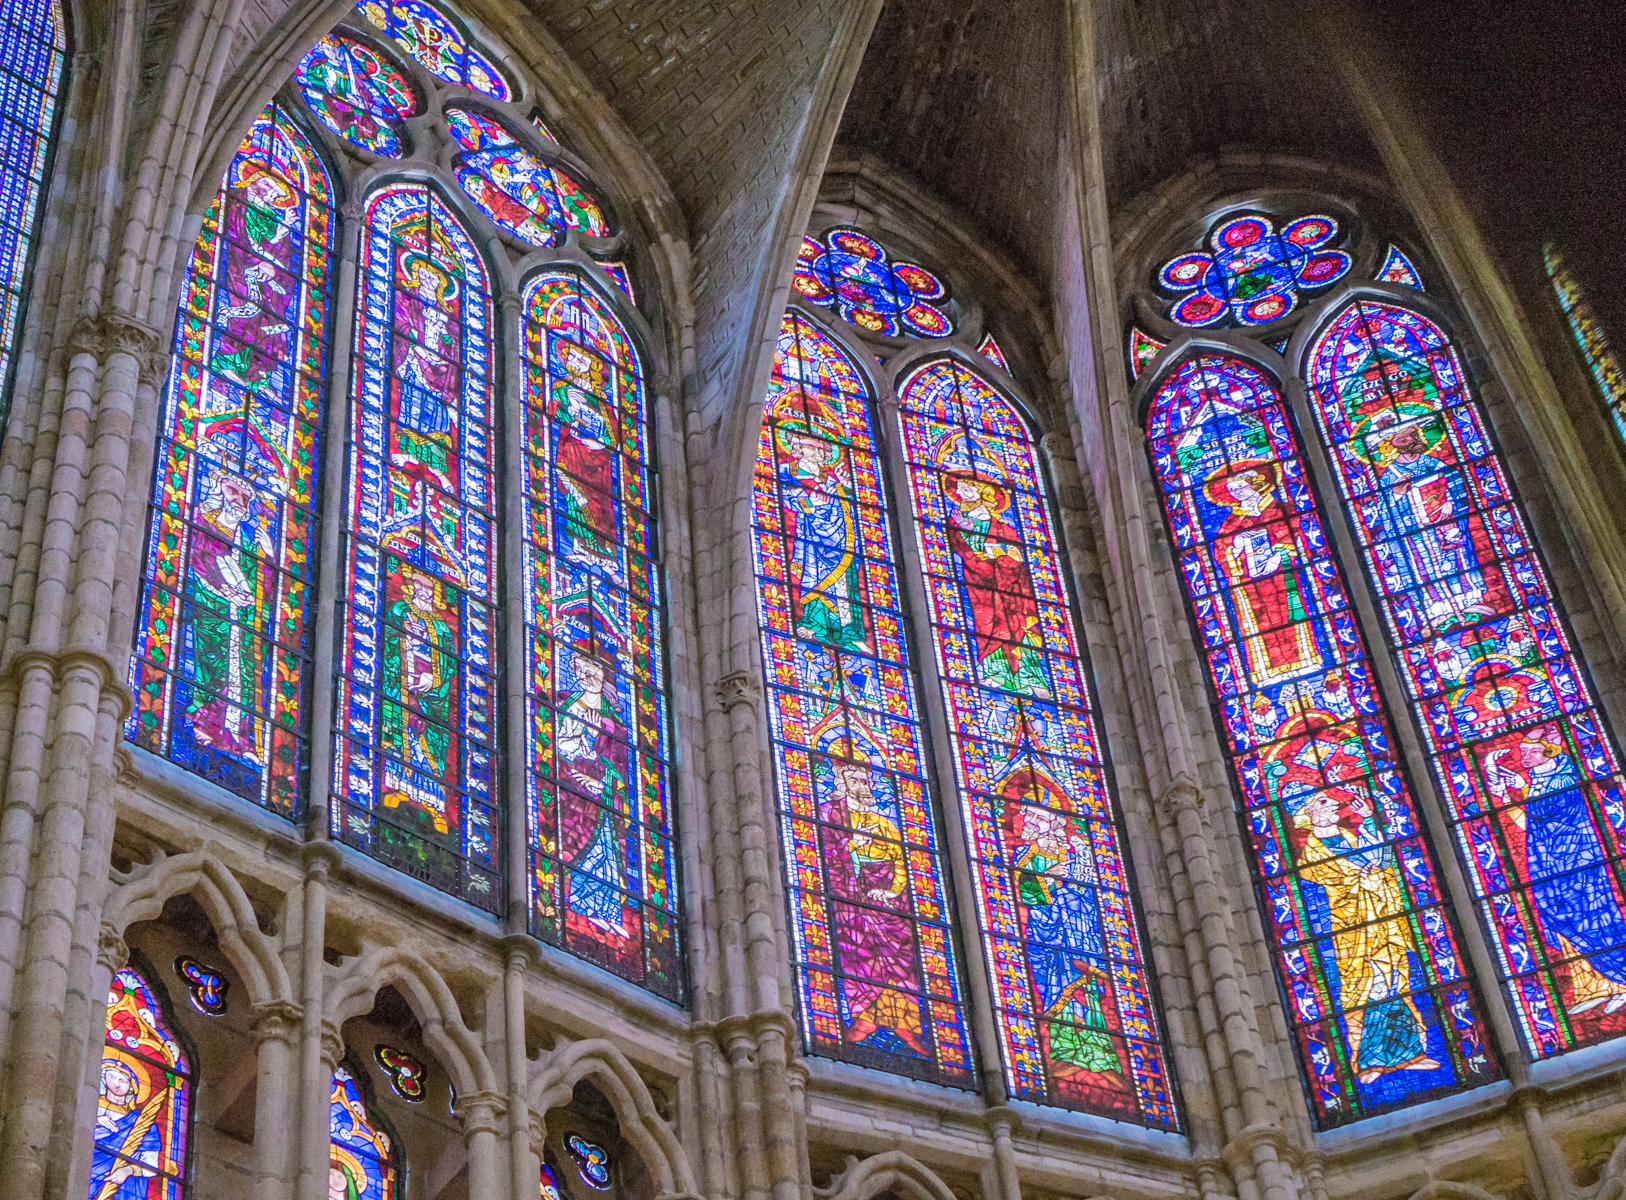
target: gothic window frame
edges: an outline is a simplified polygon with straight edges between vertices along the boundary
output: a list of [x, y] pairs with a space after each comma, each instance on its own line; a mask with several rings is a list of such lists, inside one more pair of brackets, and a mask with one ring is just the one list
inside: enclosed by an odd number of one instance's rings
[[[1310, 206], [1337, 206], [1357, 222], [1349, 243], [1357, 264], [1347, 277], [1265, 330], [1189, 330], [1161, 319], [1148, 295], [1129, 283], [1127, 327], [1172, 336], [1131, 380], [1130, 407], [1146, 450], [1145, 413], [1165, 382], [1204, 347], [1258, 364], [1273, 380], [1299, 441], [1309, 485], [1327, 527], [1329, 552], [1348, 589], [1350, 608], [1372, 654], [1374, 688], [1398, 738], [1392, 754], [1409, 781], [1458, 940], [1465, 977], [1479, 1001], [1488, 1051], [1505, 1063], [1535, 1064], [1559, 1055], [1615, 1043], [1614, 1059], [1626, 1051], [1625, 1031], [1542, 1054], [1530, 1041], [1514, 1014], [1496, 938], [1486, 926], [1485, 902], [1474, 885], [1423, 729], [1394, 656], [1398, 652], [1380, 608], [1382, 600], [1341, 491], [1310, 388], [1310, 353], [1351, 307], [1364, 299], [1414, 313], [1437, 329], [1462, 370], [1462, 389], [1476, 409], [1486, 442], [1507, 483], [1506, 503], [1517, 509], [1529, 534], [1529, 553], [1544, 573], [1548, 600], [1578, 675], [1589, 690], [1605, 744], [1620, 753], [1610, 694], [1597, 686], [1588, 645], [1575, 636], [1560, 583], [1534, 526], [1551, 511], [1540, 499], [1534, 507], [1519, 480], [1528, 468], [1507, 453], [1494, 396], [1503, 383], [1455, 298], [1429, 290], [1440, 276], [1432, 261], [1387, 211], [1371, 212], [1361, 201], [1310, 199]], [[1303, 203], [1303, 192], [1282, 196], [1250, 196], [1250, 207], [1292, 216]], [[1403, 256], [1416, 284], [1384, 281], [1381, 275], [1394, 249]], [[1424, 1112], [1476, 1088], [1467, 1084], [1441, 1096], [1399, 1105], [1400, 1112]], [[1214, 223], [1237, 207], [1219, 201], [1203, 208], [1199, 223]], [[1310, 1080], [1300, 1065], [1312, 1121], [1320, 1130], [1334, 1127], [1319, 1120], [1309, 1096]], [[1148, 486], [1158, 495], [1157, 474], [1148, 456]], [[1332, 1124], [1359, 1124], [1365, 1114]], [[1528, 891], [1529, 883], [1514, 883], [1514, 891]]]
[[[993, 984], [984, 946], [986, 933], [976, 900], [971, 845], [967, 838], [957, 768], [921, 558], [921, 540], [905, 454], [900, 391], [909, 376], [937, 361], [952, 361], [1006, 401], [1024, 425], [1040, 476], [1037, 483], [1053, 533], [1057, 568], [1094, 723], [1115, 833], [1127, 883], [1124, 891], [1143, 950], [1140, 968], [1156, 1018], [1152, 1034], [1161, 1052], [1169, 1119], [1160, 1124], [1141, 1112], [1128, 1115], [1029, 1093], [1019, 1097], [1048, 1111], [1089, 1121], [1137, 1123], [1151, 1133], [1185, 1137], [1185, 1113], [1173, 1064], [1171, 1032], [1162, 1020], [1161, 979], [1154, 961], [1123, 798], [1118, 791], [1093, 658], [1100, 650], [1069, 566], [1062, 498], [1044, 441], [1049, 425], [1026, 394], [1018, 370], [986, 355], [981, 305], [953, 300], [957, 327], [946, 337], [891, 336], [844, 321], [833, 307], [794, 295], [786, 311], [811, 324], [848, 356], [867, 387], [888, 520], [897, 539], [895, 562], [905, 638], [919, 695], [918, 718], [926, 743], [923, 752], [941, 850], [950, 929], [959, 963], [962, 1010], [980, 1075], [996, 1071], [1007, 1089], [1013, 1074], [991, 1005]], [[806, 1052], [821, 1057], [844, 1057], [818, 1049], [810, 1039], [808, 1019], [799, 1009], [799, 1023]], [[856, 228], [883, 241], [887, 236], [860, 222]], [[849, 217], [831, 223], [836, 228], [856, 227]], [[1132, 1078], [1125, 1086], [1132, 1104], [1137, 1094]], [[787, 886], [791, 923], [795, 923], [794, 901]], [[877, 1062], [874, 1069], [906, 1073]]]
[[[611, 163], [592, 164], [537, 130], [527, 116], [549, 95], [533, 68], [519, 69], [495, 41], [472, 33], [462, 15], [441, 4], [484, 58], [499, 67], [509, 98], [500, 101], [463, 83], [440, 80], [355, 9], [347, 11], [324, 37], [341, 35], [366, 45], [399, 72], [415, 93], [416, 112], [396, 118], [403, 154], [379, 154], [328, 125], [305, 103], [297, 65], [270, 103], [294, 122], [328, 173], [335, 217], [327, 261], [327, 348], [312, 504], [322, 519], [312, 542], [305, 642], [310, 659], [303, 719], [310, 753], [291, 819], [329, 825], [340, 801], [339, 769], [344, 736], [333, 682], [349, 607], [341, 547], [351, 532], [352, 403], [363, 374], [356, 339], [369, 295], [363, 267], [369, 208], [385, 190], [404, 184], [427, 189], [461, 229], [485, 276], [488, 432], [485, 459], [490, 479], [492, 665], [488, 719], [493, 737], [491, 867], [496, 898], [484, 904], [457, 890], [434, 889], [359, 850], [354, 865], [377, 883], [467, 910], [464, 918], [496, 928], [513, 897], [524, 897], [531, 838], [526, 828], [524, 727], [507, 695], [508, 681], [524, 675], [522, 646], [502, 613], [521, 611], [518, 529], [508, 530], [507, 513], [525, 503], [526, 450], [518, 438], [527, 367], [522, 302], [537, 278], [550, 271], [570, 271], [611, 316], [631, 350], [644, 404], [639, 439], [647, 457], [640, 527], [652, 530], [649, 569], [655, 580], [662, 701], [659, 709], [666, 752], [661, 779], [666, 808], [664, 900], [672, 963], [669, 984], [651, 993], [681, 1006], [687, 1002], [688, 946], [677, 792], [685, 769], [675, 744], [678, 700], [692, 680], [675, 674], [671, 635], [676, 617], [665, 572], [671, 499], [660, 475], [661, 410], [669, 404], [664, 340], [655, 333], [665, 305], [659, 288], [639, 289], [637, 302], [627, 290], [634, 278], [655, 276], [642, 264], [650, 251], [626, 220], [640, 213]], [[493, 221], [459, 185], [456, 170], [459, 148], [446, 131], [446, 111], [457, 106], [496, 115], [521, 147], [544, 166], [560, 166], [588, 190], [610, 225], [601, 238], [564, 228], [553, 247], [529, 246]], [[150, 752], [161, 777], [194, 785], [213, 803], [235, 804], [237, 797]], [[650, 901], [650, 881], [626, 875], [627, 894], [637, 904]], [[597, 960], [570, 955], [589, 967]]]
[[[53, 112], [45, 128], [32, 131], [46, 146], [39, 162], [39, 181], [28, 185], [34, 210], [30, 228], [14, 230], [22, 244], [20, 262], [13, 262], [12, 278], [18, 283], [11, 336], [0, 343], [0, 433], [4, 430], [14, 409], [14, 398], [31, 304], [38, 275], [37, 267], [51, 199], [51, 184], [74, 80], [72, 70], [76, 46], [72, 3], [68, 0], [44, 0], [44, 5], [53, 10], [59, 27], [57, 43], [52, 49], [51, 68], [56, 76], [52, 98]], [[8, 289], [0, 286], [0, 306], [5, 303], [3, 292]], [[19, 72], [8, 69], [7, 73], [22, 78]]]

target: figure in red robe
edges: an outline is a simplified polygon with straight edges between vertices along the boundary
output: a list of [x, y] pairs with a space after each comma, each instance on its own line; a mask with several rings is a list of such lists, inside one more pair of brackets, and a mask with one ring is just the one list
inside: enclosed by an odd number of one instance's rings
[[1017, 530], [1008, 517], [1012, 498], [1006, 489], [969, 473], [952, 471], [943, 477], [947, 506], [949, 548], [958, 562], [973, 619], [980, 678], [983, 684], [1024, 695], [1047, 698], [1050, 694], [1042, 653], [1043, 640], [1034, 589]]

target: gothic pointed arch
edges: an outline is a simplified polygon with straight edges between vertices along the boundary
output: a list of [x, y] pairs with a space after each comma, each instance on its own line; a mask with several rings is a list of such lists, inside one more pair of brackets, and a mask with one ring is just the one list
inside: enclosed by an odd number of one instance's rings
[[1618, 745], [1583, 664], [1542, 554], [1454, 338], [1419, 306], [1362, 294], [1328, 314], [1308, 348], [1303, 369], [1314, 413], [1433, 773], [1512, 1009], [1530, 1055], [1539, 1058], [1626, 1034], [1626, 892], [1620, 831], [1626, 802]]
[[1179, 1126], [1156, 995], [1078, 618], [1062, 564], [1050, 487], [1031, 423], [1018, 405], [965, 357], [940, 356], [906, 367], [897, 385], [901, 442], [952, 758], [1000, 1052], [1010, 1095], [1170, 1129]]
[[328, 364], [329, 251], [336, 232], [335, 195], [329, 174], [306, 134], [286, 111], [274, 103], [259, 116], [227, 170], [187, 264], [159, 428], [131, 675], [136, 701], [125, 733], [131, 742], [252, 803], [290, 819], [299, 813], [309, 765], [308, 710], [312, 645], [307, 629], [316, 564], [317, 503]]
[[759, 615], [801, 1026], [811, 1053], [961, 1087], [973, 1086], [971, 1051], [950, 914], [941, 829], [935, 809], [914, 652], [908, 644], [891, 507], [873, 414], [873, 387], [848, 353], [812, 317], [793, 307], [783, 318], [763, 413], [754, 484], [754, 544]]

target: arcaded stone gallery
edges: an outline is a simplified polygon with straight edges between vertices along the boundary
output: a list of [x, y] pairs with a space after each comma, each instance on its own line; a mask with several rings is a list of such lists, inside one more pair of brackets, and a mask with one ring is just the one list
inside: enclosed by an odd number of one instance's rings
[[1497, 247], [1484, 235], [1363, 4], [1177, 0], [0, 0], [0, 373], [0, 1200], [1616, 1200], [1626, 1194], [1626, 799], [1626, 377], [1562, 244]]

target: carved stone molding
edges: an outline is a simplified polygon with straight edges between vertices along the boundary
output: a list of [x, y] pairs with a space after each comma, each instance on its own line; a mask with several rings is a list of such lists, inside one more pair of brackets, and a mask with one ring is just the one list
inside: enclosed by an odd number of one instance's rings
[[321, 1036], [321, 1057], [330, 1069], [335, 1068], [343, 1058], [345, 1053], [345, 1043], [338, 1029], [330, 1022], [324, 1019], [322, 1023]]
[[454, 1113], [461, 1125], [466, 1139], [484, 1131], [498, 1136], [505, 1131], [504, 1119], [507, 1113], [507, 1100], [501, 1093], [490, 1091], [479, 1091], [457, 1096], [454, 1106]]
[[129, 955], [129, 948], [122, 935], [112, 926], [104, 924], [99, 930], [97, 942], [97, 961], [99, 965], [106, 966], [110, 972], [116, 972], [126, 965]]
[[1187, 777], [1183, 775], [1171, 782], [1157, 801], [1158, 807], [1171, 817], [1176, 819], [1188, 810], [1200, 812], [1204, 803], [1204, 797], [1199, 788]]
[[115, 354], [128, 355], [136, 360], [140, 381], [156, 384], [160, 376], [167, 371], [169, 360], [168, 340], [156, 329], [130, 316], [119, 314], [82, 317], [69, 335], [69, 348], [74, 355], [87, 354], [103, 364]]
[[302, 1022], [303, 1014], [302, 1006], [291, 1001], [279, 1000], [254, 1005], [254, 1018], [252, 1030], [257, 1044], [272, 1040], [293, 1043]]
[[720, 1049], [725, 1051], [742, 1042], [750, 1049], [755, 1049], [760, 1043], [764, 1034], [770, 1031], [778, 1033], [787, 1046], [793, 1047], [797, 1044], [798, 1032], [792, 1019], [786, 1011], [774, 1009], [760, 1011], [740, 1016], [731, 1016], [714, 1023], [700, 1022], [691, 1027], [695, 1036], [711, 1039]]
[[115, 700], [118, 706], [117, 721], [121, 726], [133, 709], [134, 697], [129, 685], [106, 654], [88, 649], [76, 648], [54, 653], [36, 649], [26, 649], [16, 654], [0, 668], [0, 685], [10, 690], [20, 690], [25, 677], [32, 671], [42, 669], [48, 672], [57, 686], [73, 670], [88, 670], [96, 676], [102, 698]]
[[761, 689], [757, 682], [747, 671], [737, 671], [724, 676], [717, 685], [717, 697], [725, 712], [729, 712], [738, 705], [748, 705], [755, 711], [760, 703]]
[[1277, 1157], [1291, 1165], [1297, 1157], [1296, 1149], [1280, 1129], [1270, 1125], [1256, 1124], [1242, 1130], [1221, 1149], [1221, 1159], [1233, 1169], [1240, 1165], [1251, 1165], [1254, 1152], [1260, 1145], [1269, 1145], [1275, 1152]]

